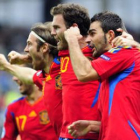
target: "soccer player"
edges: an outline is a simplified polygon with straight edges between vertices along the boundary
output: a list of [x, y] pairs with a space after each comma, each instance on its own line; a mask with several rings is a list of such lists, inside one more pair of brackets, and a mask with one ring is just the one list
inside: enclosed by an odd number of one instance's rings
[[[61, 58], [60, 62], [61, 68], [60, 67], [61, 72], [62, 82], [62, 89], [63, 106], [62, 104], [63, 112], [63, 120], [62, 129], [60, 135], [60, 140], [63, 140], [68, 139], [72, 140], [73, 138], [68, 132], [67, 127], [73, 122], [77, 120], [95, 120], [100, 121], [100, 116], [97, 109], [97, 103], [99, 92], [99, 82], [95, 81], [84, 83], [78, 81], [74, 73], [69, 56], [68, 45], [64, 37], [64, 31], [70, 27], [70, 26], [74, 26], [77, 25], [80, 29], [81, 34], [84, 36], [80, 41], [80, 45], [81, 49], [85, 56], [89, 58], [89, 59], [93, 59], [92, 56], [92, 48], [89, 48], [91, 47], [87, 45], [87, 33], [89, 28], [90, 22], [89, 16], [87, 10], [79, 5], [73, 4], [61, 4], [52, 8], [51, 13], [53, 15], [52, 28], [52, 34], [56, 39], [58, 43], [57, 42], [57, 47], [59, 51], [59, 55]], [[86, 140], [97, 140], [98, 138], [98, 133], [94, 132], [96, 133], [89, 133], [86, 135], [82, 137], [78, 137], [77, 140], [79, 139]]]
[[[79, 31], [78, 27], [72, 27], [65, 32], [65, 37], [68, 43], [69, 47], [70, 55], [74, 71], [77, 77], [81, 81], [86, 81], [99, 80], [101, 81], [101, 85], [99, 101], [99, 108], [102, 117], [101, 121], [100, 138], [102, 140], [135, 140], [140, 139], [140, 118], [139, 120], [140, 112], [140, 101], [139, 103], [140, 95], [140, 87], [139, 89], [140, 81], [140, 53], [137, 49], [130, 46], [123, 47], [119, 46], [112, 48], [112, 40], [119, 34], [116, 31], [117, 28], [123, 28], [123, 23], [120, 17], [114, 13], [108, 12], [97, 13], [91, 20], [91, 23], [89, 33], [91, 40], [91, 45], [94, 49], [93, 56], [97, 58], [91, 62], [82, 53], [78, 42], [81, 37], [80, 31]], [[73, 123], [69, 128], [69, 132], [74, 136], [78, 136], [77, 129], [74, 129], [76, 122], [73, 126]]]
[[13, 79], [19, 86], [20, 93], [24, 96], [20, 98], [9, 105], [8, 105], [6, 113], [6, 119], [4, 125], [3, 132], [1, 140], [16, 140], [17, 136], [20, 135], [21, 139], [24, 140], [30, 139], [39, 140], [57, 140], [57, 137], [53, 128], [50, 122], [46, 108], [43, 100], [42, 93], [38, 88], [37, 86], [33, 85], [24, 84], [24, 83], [20, 81], [17, 77], [13, 77]]
[[[60, 73], [60, 64], [59, 59], [57, 55], [56, 45], [56, 41], [50, 32], [50, 29], [43, 24], [33, 26], [27, 40], [27, 45], [25, 49], [27, 53], [27, 58], [25, 54], [21, 56], [27, 63], [28, 57], [31, 57], [33, 68], [39, 71], [36, 72], [35, 70], [27, 68], [22, 68], [16, 65], [12, 65], [9, 63], [1, 56], [0, 64], [1, 70], [2, 68], [6, 71], [9, 72], [17, 77], [21, 80], [26, 83], [31, 84], [35, 83], [43, 92], [45, 105], [48, 112], [49, 118], [53, 127], [58, 137], [61, 129], [62, 121], [63, 114], [62, 116], [62, 89]], [[15, 58], [20, 58], [20, 54], [18, 54], [15, 52], [11, 52], [9, 55], [10, 59]], [[14, 59], [17, 60], [19, 59]]]

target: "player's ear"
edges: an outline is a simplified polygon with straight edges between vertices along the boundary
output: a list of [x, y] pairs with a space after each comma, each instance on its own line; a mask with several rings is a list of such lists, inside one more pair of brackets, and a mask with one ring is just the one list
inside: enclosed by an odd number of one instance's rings
[[78, 27], [77, 23], [73, 23], [72, 27], [73, 26], [74, 27]]
[[108, 34], [108, 41], [110, 44], [115, 37], [115, 32], [113, 30], [109, 30], [107, 34]]
[[42, 47], [41, 48], [43, 53], [46, 53], [49, 49], [49, 44], [48, 43], [44, 43]]

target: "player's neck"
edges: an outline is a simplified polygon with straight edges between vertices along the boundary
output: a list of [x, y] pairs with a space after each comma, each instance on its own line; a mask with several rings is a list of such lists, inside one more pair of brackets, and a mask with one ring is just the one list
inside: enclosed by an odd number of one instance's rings
[[50, 68], [52, 64], [53, 60], [54, 59], [52, 55], [48, 54], [50, 55], [47, 55], [45, 61], [46, 59], [46, 66], [44, 70], [47, 74], [48, 73], [50, 72]]
[[113, 44], [109, 43], [106, 45], [106, 51], [110, 50], [110, 49], [114, 48]]
[[36, 86], [32, 92], [32, 94], [31, 94], [26, 97], [27, 101], [31, 104], [33, 104], [39, 100], [42, 96], [42, 92], [38, 90], [38, 86], [37, 88]]

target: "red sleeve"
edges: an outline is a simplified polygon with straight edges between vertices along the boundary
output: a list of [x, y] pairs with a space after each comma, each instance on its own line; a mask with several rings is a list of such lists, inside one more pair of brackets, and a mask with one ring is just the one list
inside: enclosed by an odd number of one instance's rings
[[2, 133], [2, 137], [1, 140], [16, 140], [17, 134], [18, 136], [18, 130], [16, 125], [14, 113], [10, 111], [9, 106], [6, 113], [6, 118], [3, 129]]
[[103, 80], [107, 78], [124, 70], [132, 66], [134, 62], [133, 50], [129, 49], [128, 50], [124, 49], [126, 50], [123, 49], [116, 53], [107, 52], [103, 54], [98, 58], [95, 60], [94, 60], [91, 62], [93, 67], [97, 72], [101, 78]]
[[35, 84], [40, 88], [38, 89], [42, 90], [42, 84], [45, 79], [43, 76], [43, 74], [41, 70], [39, 71], [38, 71], [34, 74], [33, 79], [34, 84]]

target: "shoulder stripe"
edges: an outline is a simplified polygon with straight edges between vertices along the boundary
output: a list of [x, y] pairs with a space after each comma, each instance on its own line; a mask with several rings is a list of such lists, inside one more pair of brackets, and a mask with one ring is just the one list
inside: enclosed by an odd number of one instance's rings
[[55, 57], [53, 61], [57, 64], [60, 65], [60, 57], [56, 56], [58, 57]]
[[12, 112], [10, 112], [11, 116], [14, 118], [15, 118], [15, 114]]
[[21, 97], [15, 100], [11, 103], [10, 104], [10, 105], [21, 100], [24, 100], [25, 97]]

